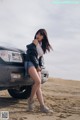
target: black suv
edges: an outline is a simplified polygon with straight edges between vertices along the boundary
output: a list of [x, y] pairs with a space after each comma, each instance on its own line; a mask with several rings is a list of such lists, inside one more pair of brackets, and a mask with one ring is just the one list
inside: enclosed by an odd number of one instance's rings
[[[31, 88], [32, 88], [33, 81], [28, 74], [26, 74], [24, 67], [24, 61], [25, 51], [18, 49], [6, 47], [0, 46], [0, 90], [4, 90], [7, 89], [9, 93], [13, 98], [26, 99], [30, 96], [31, 92]], [[46, 82], [48, 79], [48, 73], [45, 69], [44, 67], [42, 70], [42, 83]]]

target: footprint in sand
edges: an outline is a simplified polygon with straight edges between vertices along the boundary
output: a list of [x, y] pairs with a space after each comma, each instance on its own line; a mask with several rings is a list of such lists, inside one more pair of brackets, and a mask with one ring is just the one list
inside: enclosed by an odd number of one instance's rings
[[28, 118], [26, 117], [23, 117], [19, 118], [19, 120], [26, 120]]
[[17, 118], [13, 118], [10, 120], [17, 120]]
[[13, 118], [10, 120], [27, 120], [27, 117], [22, 117], [20, 118]]
[[58, 117], [62, 118], [66, 118], [68, 117], [64, 114], [59, 114]]
[[61, 113], [56, 116], [58, 117], [62, 120], [62, 118], [66, 118], [71, 116], [71, 114], [67, 114]]

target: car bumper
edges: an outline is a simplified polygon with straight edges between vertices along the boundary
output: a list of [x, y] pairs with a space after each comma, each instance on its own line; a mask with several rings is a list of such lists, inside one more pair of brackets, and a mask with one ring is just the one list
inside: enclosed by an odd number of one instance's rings
[[[6, 89], [12, 87], [20, 86], [27, 85], [32, 85], [33, 84], [33, 80], [31, 79], [29, 75], [26, 75], [25, 77], [25, 71], [23, 66], [14, 66], [4, 65], [0, 65], [0, 89], [4, 89], [5, 88]], [[41, 76], [42, 74], [42, 79], [41, 79], [43, 84], [45, 82], [48, 80], [48, 72], [44, 69], [43, 68], [42, 72]]]

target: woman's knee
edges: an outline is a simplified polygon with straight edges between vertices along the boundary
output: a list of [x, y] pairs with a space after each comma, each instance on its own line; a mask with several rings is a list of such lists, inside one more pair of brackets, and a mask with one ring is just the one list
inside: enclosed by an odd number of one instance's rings
[[41, 82], [42, 81], [38, 79], [38, 80], [35, 81], [35, 83], [36, 85], [40, 86]]

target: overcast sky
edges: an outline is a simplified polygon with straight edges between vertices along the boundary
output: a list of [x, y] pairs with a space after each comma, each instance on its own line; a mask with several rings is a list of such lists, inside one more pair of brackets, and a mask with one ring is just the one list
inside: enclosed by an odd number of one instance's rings
[[62, 4], [53, 4], [53, 0], [33, 0], [35, 1], [29, 0], [30, 1], [24, 0], [0, 0], [0, 43], [2, 42], [8, 45], [9, 46], [13, 45], [13, 46], [26, 50], [26, 45], [32, 42], [32, 41], [37, 30], [41, 28], [45, 28], [47, 30], [48, 34], [49, 40], [54, 50], [50, 53], [46, 54], [44, 57], [45, 61], [45, 65], [48, 70], [50, 74], [50, 77], [56, 77], [68, 79], [80, 80], [80, 4], [66, 4], [60, 5]]

